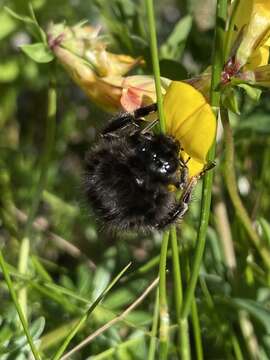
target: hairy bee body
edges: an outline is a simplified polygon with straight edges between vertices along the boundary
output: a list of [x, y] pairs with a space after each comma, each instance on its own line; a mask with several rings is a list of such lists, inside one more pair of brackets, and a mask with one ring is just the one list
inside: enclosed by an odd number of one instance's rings
[[[193, 190], [199, 180], [206, 172], [215, 166], [214, 162], [208, 162], [198, 174], [190, 178], [187, 164], [190, 159], [183, 160], [179, 141], [172, 136], [152, 133], [151, 129], [157, 124], [157, 119], [141, 129], [141, 121], [144, 117], [157, 111], [157, 104], [152, 104], [137, 109], [133, 112], [126, 112], [115, 118], [107, 125], [95, 147], [89, 151], [86, 157], [86, 170], [84, 180], [87, 199], [100, 220], [108, 229], [119, 230], [137, 230], [141, 231], [162, 230], [168, 226], [182, 219], [187, 211]], [[171, 192], [169, 188], [170, 184], [182, 191], [180, 199], [176, 199], [176, 192]]]
[[175, 194], [168, 190], [168, 185], [179, 183], [179, 153], [180, 147], [179, 143], [169, 136], [146, 133], [142, 133], [133, 129], [116, 136], [104, 136], [86, 156], [86, 170], [84, 180], [87, 199], [100, 220], [110, 229], [123, 230], [140, 230], [147, 231], [155, 229], [162, 229], [171, 223], [176, 221], [178, 217], [171, 217], [179, 205], [176, 200]]

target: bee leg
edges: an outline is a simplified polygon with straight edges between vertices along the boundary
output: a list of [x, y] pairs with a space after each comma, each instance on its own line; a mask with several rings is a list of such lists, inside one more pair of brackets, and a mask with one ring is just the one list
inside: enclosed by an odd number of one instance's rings
[[188, 158], [185, 162], [181, 157], [179, 162], [180, 164], [180, 176], [178, 175], [177, 174], [175, 180], [173, 183], [174, 186], [178, 189], [182, 190], [187, 186], [188, 182], [189, 174], [189, 170], [187, 166], [187, 164], [190, 158]]
[[205, 165], [203, 169], [198, 175], [191, 178], [191, 179], [186, 186], [181, 196], [180, 201], [180, 202], [171, 213], [169, 213], [168, 217], [162, 222], [161, 223], [156, 225], [156, 228], [161, 230], [174, 223], [179, 220], [183, 219], [183, 218], [189, 207], [189, 203], [190, 203], [192, 197], [192, 193], [198, 181], [201, 177], [205, 175], [206, 172], [212, 169], [216, 165], [215, 162], [210, 162]]
[[216, 162], [214, 161], [209, 161], [204, 167], [202, 170], [197, 176], [198, 179], [204, 176], [206, 172], [212, 169], [216, 166]]
[[145, 127], [141, 130], [141, 134], [144, 134], [150, 131], [159, 121], [157, 118], [156, 120], [152, 121]]
[[182, 203], [178, 204], [174, 211], [168, 215], [169, 216], [160, 223], [155, 225], [156, 229], [161, 230], [162, 230], [168, 226], [176, 222], [176, 220], [178, 220], [183, 218], [188, 209], [188, 204], [184, 202], [180, 202]]
[[148, 115], [153, 112], [157, 111], [157, 104], [155, 103], [153, 104], [139, 108], [132, 112], [127, 112], [123, 113], [116, 117], [112, 119], [108, 125], [105, 128], [102, 133], [104, 135], [115, 132], [124, 128], [127, 126], [133, 125], [139, 127], [138, 122], [139, 121], [141, 121], [141, 118]]
[[103, 130], [102, 132], [102, 136], [110, 136], [113, 134], [117, 133], [117, 131], [122, 130], [128, 126], [133, 125], [139, 127], [138, 123], [137, 125], [134, 118], [133, 113], [130, 113], [126, 112], [128, 113], [124, 113], [119, 116], [112, 119], [109, 123]]
[[137, 109], [133, 112], [135, 119], [144, 117], [148, 115], [153, 112], [156, 112], [157, 110], [157, 103], [154, 103], [147, 106], [143, 107]]
[[186, 166], [184, 166], [181, 170], [180, 176], [176, 185], [177, 188], [181, 190], [182, 190], [187, 186], [188, 182], [189, 174], [188, 167]]
[[171, 224], [175, 223], [177, 220], [181, 220], [183, 218], [189, 207], [189, 204], [191, 200], [192, 192], [194, 188], [197, 183], [198, 179], [197, 177], [193, 177], [188, 184], [185, 189], [180, 199], [180, 203], [176, 205], [174, 210], [168, 214], [167, 218], [159, 224], [156, 225], [157, 229], [161, 229], [165, 228]]

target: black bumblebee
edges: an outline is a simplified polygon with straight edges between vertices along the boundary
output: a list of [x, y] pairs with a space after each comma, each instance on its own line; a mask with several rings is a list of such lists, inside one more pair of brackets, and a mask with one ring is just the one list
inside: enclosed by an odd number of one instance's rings
[[[86, 154], [86, 170], [84, 180], [87, 199], [100, 220], [110, 229], [123, 230], [139, 230], [148, 231], [156, 229], [161, 230], [181, 219], [187, 211], [193, 189], [198, 179], [207, 170], [212, 167], [212, 164], [206, 166], [202, 173], [188, 182], [188, 169], [186, 163], [181, 158], [181, 150], [180, 143], [173, 137], [161, 134], [155, 134], [150, 130], [157, 122], [153, 122], [144, 128], [139, 125], [143, 117], [157, 110], [157, 105], [153, 104], [139, 109], [131, 113], [124, 113], [112, 120], [104, 130], [100, 141]], [[173, 185], [178, 189], [183, 189], [180, 200], [176, 200], [176, 193], [169, 190], [169, 185]]]

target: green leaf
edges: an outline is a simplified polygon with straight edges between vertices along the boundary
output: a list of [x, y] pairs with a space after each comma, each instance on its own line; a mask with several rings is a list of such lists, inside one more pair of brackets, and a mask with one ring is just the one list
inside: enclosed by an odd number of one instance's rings
[[108, 308], [112, 310], [118, 309], [126, 305], [132, 301], [134, 297], [132, 293], [129, 289], [125, 288], [122, 288], [115, 291], [108, 295], [107, 299], [104, 301], [104, 305]]
[[106, 287], [109, 283], [110, 279], [110, 272], [104, 267], [101, 266], [96, 270], [94, 279], [93, 280], [93, 284], [94, 290], [92, 296], [94, 298], [98, 297]]
[[231, 299], [231, 303], [232, 303], [237, 307], [240, 309], [246, 310], [249, 314], [256, 318], [265, 328], [268, 334], [269, 333], [270, 335], [270, 313], [268, 309], [258, 302], [257, 302], [253, 300], [237, 298], [233, 298], [235, 299]]
[[240, 113], [238, 102], [238, 98], [236, 90], [232, 87], [226, 87], [222, 96], [222, 103], [224, 106], [225, 107], [231, 111], [237, 114], [241, 114]]
[[8, 7], [4, 7], [5, 11], [12, 17], [25, 23], [30, 24], [34, 24], [34, 20], [30, 17], [29, 16], [21, 15], [17, 13]]
[[188, 36], [190, 32], [192, 25], [192, 16], [188, 15], [178, 21], [169, 37], [167, 39], [165, 43], [161, 46], [160, 50], [161, 58], [174, 59], [172, 60], [178, 59], [180, 58], [183, 52], [186, 42]]
[[[20, 352], [24, 351], [22, 350], [29, 347], [28, 342], [26, 337], [24, 333], [22, 331], [20, 334], [10, 339], [10, 344], [5, 348], [7, 349], [1, 348], [0, 349], [0, 354], [7, 353], [11, 354], [15, 352], [20, 349]], [[38, 340], [42, 333], [43, 333], [45, 326], [45, 319], [44, 317], [40, 317], [34, 321], [30, 326], [30, 327], [29, 331], [33, 339], [34, 340]]]
[[36, 44], [32, 44], [22, 45], [21, 47], [22, 51], [27, 55], [33, 60], [39, 63], [46, 63], [51, 62], [54, 58], [54, 56], [52, 52], [42, 43], [34, 43]]
[[261, 94], [262, 91], [259, 89], [254, 87], [247, 84], [239, 84], [237, 86], [243, 89], [250, 98], [256, 102], [258, 102], [260, 98]]
[[41, 27], [39, 25], [35, 15], [33, 7], [31, 3], [29, 3], [29, 10], [35, 26], [36, 34], [38, 36], [38, 40], [39, 38], [45, 46], [47, 43], [47, 38], [45, 33]]
[[7, 36], [16, 28], [16, 23], [8, 14], [3, 11], [1, 11], [0, 14], [0, 25], [1, 23], [0, 32], [0, 40], [4, 39]]
[[29, 11], [31, 16], [20, 15], [9, 8], [5, 6], [5, 10], [9, 13], [9, 15], [18, 20], [23, 22], [28, 25], [29, 25], [30, 31], [34, 36], [44, 44], [48, 43], [47, 42], [46, 34], [45, 33], [38, 23], [32, 6], [30, 2], [29, 5]]

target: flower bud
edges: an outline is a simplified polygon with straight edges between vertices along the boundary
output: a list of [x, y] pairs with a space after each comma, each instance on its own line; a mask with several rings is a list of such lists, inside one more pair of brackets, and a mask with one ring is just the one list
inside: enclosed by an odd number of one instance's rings
[[237, 79], [239, 78], [245, 82], [246, 82], [252, 85], [270, 88], [270, 65], [267, 65], [259, 67], [252, 71], [251, 70], [240, 73]]
[[57, 47], [61, 47], [71, 52], [79, 57], [87, 63], [97, 75], [101, 77], [112, 76], [122, 76], [128, 72], [137, 65], [143, 63], [142, 58], [135, 59], [131, 56], [111, 53], [106, 50], [107, 44], [104, 40], [104, 36], [99, 35], [101, 27], [94, 28], [88, 25], [83, 27], [82, 23], [72, 27], [65, 26], [64, 24], [51, 24], [47, 32], [49, 45], [54, 53]]

